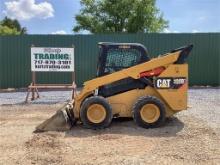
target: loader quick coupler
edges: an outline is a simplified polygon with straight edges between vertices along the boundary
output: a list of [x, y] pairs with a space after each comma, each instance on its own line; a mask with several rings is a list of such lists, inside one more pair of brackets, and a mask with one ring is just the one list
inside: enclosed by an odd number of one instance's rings
[[65, 110], [66, 110], [69, 122], [70, 122], [71, 126], [74, 126], [76, 124], [76, 120], [74, 116], [73, 110], [71, 106], [72, 105], [68, 106], [67, 106]]

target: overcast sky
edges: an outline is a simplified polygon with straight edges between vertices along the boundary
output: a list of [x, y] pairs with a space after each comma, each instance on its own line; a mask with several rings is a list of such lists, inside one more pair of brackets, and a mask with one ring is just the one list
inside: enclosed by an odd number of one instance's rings
[[[73, 34], [72, 29], [75, 22], [74, 15], [78, 13], [80, 9], [80, 5], [79, 0], [0, 0], [0, 7], [1, 11], [0, 20], [5, 16], [18, 19], [23, 26], [27, 27], [29, 34]], [[220, 32], [220, 0], [157, 0], [157, 7], [163, 12], [164, 16], [169, 22], [169, 28], [165, 29], [165, 33], [198, 32]]]

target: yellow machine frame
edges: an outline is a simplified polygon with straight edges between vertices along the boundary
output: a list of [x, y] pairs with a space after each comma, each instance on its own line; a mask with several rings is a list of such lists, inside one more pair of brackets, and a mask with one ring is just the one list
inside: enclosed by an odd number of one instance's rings
[[[139, 79], [141, 72], [149, 71], [159, 67], [163, 67], [166, 69], [157, 77], [184, 77], [188, 80], [188, 64], [174, 64], [177, 60], [179, 56], [181, 51], [177, 51], [177, 52], [165, 54], [165, 56], [158, 57], [150, 60], [150, 61], [122, 70], [111, 74], [93, 79], [85, 82], [82, 90], [75, 98], [72, 103], [73, 111], [75, 119], [80, 117], [80, 108], [83, 101], [88, 97], [95, 94], [95, 90], [104, 85], [106, 85], [116, 81], [121, 80], [125, 78], [130, 77], [134, 79]], [[177, 112], [182, 110], [187, 109], [187, 96], [188, 82], [186, 81], [184, 85], [179, 89], [159, 89], [152, 87], [148, 86], [144, 89], [136, 89], [119, 94], [106, 98], [109, 102], [112, 107], [113, 115], [117, 114], [120, 117], [131, 117], [132, 115], [131, 111], [132, 107], [135, 102], [139, 97], [148, 95], [157, 97], [162, 100], [165, 104], [166, 108], [166, 117], [170, 116]]]

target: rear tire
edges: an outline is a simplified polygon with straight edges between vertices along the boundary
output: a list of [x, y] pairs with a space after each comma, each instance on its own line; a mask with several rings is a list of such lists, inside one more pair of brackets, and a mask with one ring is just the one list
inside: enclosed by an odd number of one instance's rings
[[112, 113], [112, 109], [110, 105], [105, 98], [104, 98], [100, 96], [94, 96], [87, 98], [82, 104], [80, 111], [80, 117], [83, 124], [86, 128], [93, 129], [102, 129], [108, 127], [111, 123], [113, 117]]
[[162, 126], [165, 122], [166, 117], [166, 113], [164, 104], [157, 98], [153, 96], [143, 96], [145, 97], [140, 97], [134, 105], [132, 113], [133, 113], [133, 118], [136, 124], [141, 127], [146, 128], [154, 128]]

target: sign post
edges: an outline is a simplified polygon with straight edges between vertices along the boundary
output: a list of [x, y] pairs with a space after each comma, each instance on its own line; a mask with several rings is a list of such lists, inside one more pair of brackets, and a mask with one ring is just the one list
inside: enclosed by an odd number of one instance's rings
[[[74, 99], [76, 86], [75, 83], [74, 58], [74, 47], [70, 48], [64, 48], [44, 47], [31, 47], [31, 66], [32, 78], [32, 82], [28, 87], [28, 91], [25, 102], [27, 102], [30, 92], [32, 92], [32, 95], [31, 100], [35, 100], [34, 99], [39, 98], [38, 88], [39, 89], [68, 89], [72, 89], [72, 99]], [[72, 84], [37, 84], [36, 79], [36, 73], [38, 72], [72, 72], [71, 77], [72, 75]], [[37, 97], [35, 98], [35, 96], [35, 91], [37, 95]]]

